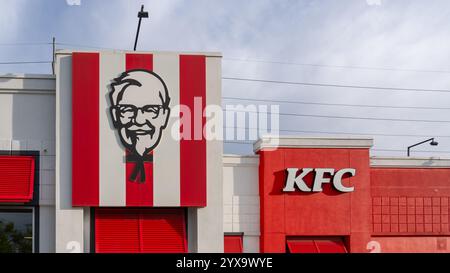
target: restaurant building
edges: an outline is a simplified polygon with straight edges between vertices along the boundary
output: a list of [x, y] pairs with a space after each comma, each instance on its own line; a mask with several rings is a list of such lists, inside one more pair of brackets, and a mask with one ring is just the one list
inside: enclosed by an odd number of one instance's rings
[[[99, 52], [57, 51], [54, 75], [28, 75], [8, 74], [0, 76], [0, 235], [10, 240], [0, 247], [0, 252], [96, 252], [177, 252], [314, 253], [337, 252], [365, 253], [374, 252], [450, 252], [449, 206], [450, 196], [450, 159], [432, 158], [370, 157], [373, 139], [356, 137], [266, 136], [254, 143], [254, 154], [245, 156], [223, 154], [223, 141], [211, 136], [212, 130], [197, 135], [196, 128], [206, 128], [213, 115], [207, 110], [209, 105], [221, 105], [221, 55], [217, 53], [135, 52], [103, 51]], [[184, 108], [193, 109], [187, 122]]]

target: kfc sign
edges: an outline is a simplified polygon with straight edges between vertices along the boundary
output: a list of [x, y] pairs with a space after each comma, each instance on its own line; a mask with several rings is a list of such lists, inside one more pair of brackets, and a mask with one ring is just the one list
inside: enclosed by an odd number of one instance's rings
[[[283, 190], [285, 192], [294, 192], [296, 187], [303, 192], [320, 192], [323, 190], [322, 185], [326, 183], [332, 183], [333, 187], [338, 191], [346, 193], [354, 191], [354, 187], [347, 187], [342, 184], [342, 178], [347, 175], [349, 177], [355, 176], [356, 170], [351, 168], [347, 168], [336, 171], [330, 168], [304, 168], [300, 170], [300, 173], [298, 168], [287, 168], [287, 176], [285, 186]], [[312, 187], [308, 186], [304, 181], [305, 177], [310, 174], [314, 174], [313, 182]]]
[[[113, 207], [205, 207], [207, 203], [207, 191], [208, 179], [216, 179], [221, 170], [215, 160], [220, 160], [222, 143], [213, 138], [211, 130], [203, 130], [211, 119], [206, 108], [221, 105], [220, 82], [220, 56], [204, 54], [182, 54], [174, 52], [145, 53], [100, 51], [102, 52], [71, 52], [71, 84], [62, 93], [71, 103], [71, 108], [65, 107], [61, 111], [71, 111], [71, 149], [72, 201], [72, 206]], [[219, 159], [212, 160], [209, 156], [214, 156]], [[222, 128], [221, 119], [218, 128]]]

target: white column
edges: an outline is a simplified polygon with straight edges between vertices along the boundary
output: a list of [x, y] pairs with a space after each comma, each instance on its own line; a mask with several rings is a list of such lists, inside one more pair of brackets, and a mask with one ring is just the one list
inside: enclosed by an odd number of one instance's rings
[[83, 252], [84, 247], [83, 228], [83, 208], [72, 208], [72, 128], [72, 102], [71, 98], [72, 84], [72, 59], [71, 55], [67, 55], [58, 54], [56, 66], [57, 79], [56, 86], [56, 181], [55, 218], [56, 222], [55, 233], [55, 251], [58, 253], [79, 252]]
[[[189, 243], [190, 248], [189, 251], [202, 253], [209, 252], [214, 252], [223, 253], [224, 246], [223, 219], [223, 167], [222, 163], [223, 149], [223, 144], [222, 140], [209, 140], [207, 144], [207, 205], [205, 208], [191, 209], [189, 211], [188, 229], [190, 232], [188, 239], [195, 240]], [[206, 98], [206, 105], [221, 105], [221, 58], [217, 57], [206, 57], [206, 87], [207, 91]]]

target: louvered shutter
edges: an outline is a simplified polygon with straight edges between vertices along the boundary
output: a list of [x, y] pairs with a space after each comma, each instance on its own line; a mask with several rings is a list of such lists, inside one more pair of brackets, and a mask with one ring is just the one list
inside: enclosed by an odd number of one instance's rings
[[30, 156], [0, 156], [0, 203], [25, 203], [30, 202], [33, 198], [35, 163], [34, 157]]
[[146, 253], [182, 253], [187, 252], [187, 248], [185, 218], [183, 209], [96, 209], [95, 229], [96, 253], [133, 253], [137, 252]]
[[119, 209], [97, 209], [95, 217], [95, 238], [96, 252], [101, 253], [135, 253], [140, 252], [139, 231], [139, 211], [131, 209], [127, 210]]
[[165, 210], [142, 210], [141, 217], [142, 234], [141, 235], [141, 243], [142, 252], [149, 253], [183, 253], [187, 252], [186, 239], [184, 209], [167, 209]]

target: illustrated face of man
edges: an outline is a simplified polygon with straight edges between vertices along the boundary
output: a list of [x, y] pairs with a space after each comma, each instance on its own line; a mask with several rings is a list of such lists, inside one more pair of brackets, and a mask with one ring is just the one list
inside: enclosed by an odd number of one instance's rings
[[165, 86], [160, 78], [148, 72], [142, 71], [134, 73], [129, 73], [130, 83], [124, 85], [117, 97], [116, 103], [112, 111], [113, 118], [118, 129], [123, 144], [142, 157], [157, 146], [161, 137], [163, 129], [166, 127], [169, 116], [170, 110], [167, 105], [168, 99], [168, 94]]

